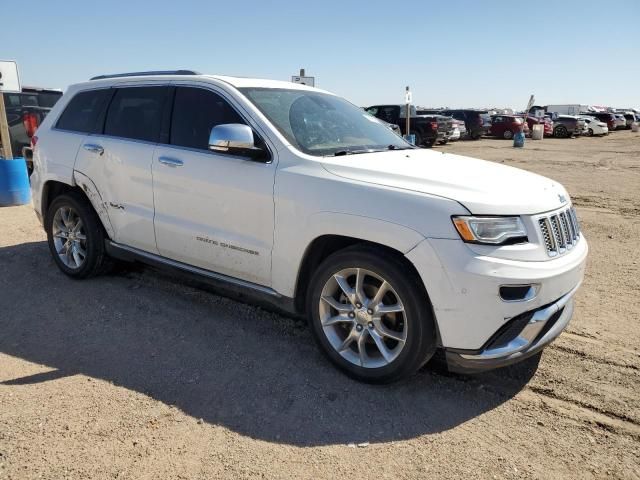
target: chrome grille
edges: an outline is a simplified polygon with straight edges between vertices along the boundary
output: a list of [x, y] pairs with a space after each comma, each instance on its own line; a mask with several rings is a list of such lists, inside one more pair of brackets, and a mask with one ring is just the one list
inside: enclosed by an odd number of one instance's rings
[[539, 218], [538, 223], [541, 233], [543, 242], [549, 256], [555, 256], [564, 253], [575, 246], [579, 240], [580, 236], [580, 230], [574, 207], [558, 211], [550, 215]]

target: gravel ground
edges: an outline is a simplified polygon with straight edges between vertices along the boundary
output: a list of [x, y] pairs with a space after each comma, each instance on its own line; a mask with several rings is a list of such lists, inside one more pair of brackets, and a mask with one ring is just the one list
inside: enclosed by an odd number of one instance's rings
[[0, 209], [0, 479], [62, 478], [334, 478], [356, 476], [363, 478], [640, 478], [640, 248], [640, 135], [624, 131], [598, 139], [528, 141], [524, 149], [513, 149], [510, 142], [490, 139], [447, 145], [438, 149], [502, 162], [552, 177], [565, 184], [574, 200], [591, 250], [585, 283], [577, 296], [576, 314], [567, 331], [541, 355], [520, 365], [476, 376], [450, 375], [436, 364], [401, 384], [379, 387], [355, 383], [334, 370], [315, 348], [305, 323], [194, 288], [177, 279], [147, 268], [134, 267], [88, 281], [72, 281], [59, 272], [49, 255], [42, 230], [29, 206]]

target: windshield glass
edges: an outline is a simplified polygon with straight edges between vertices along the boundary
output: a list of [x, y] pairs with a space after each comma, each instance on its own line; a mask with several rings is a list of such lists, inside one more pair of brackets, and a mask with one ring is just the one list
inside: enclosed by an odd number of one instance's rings
[[273, 124], [284, 137], [293, 145], [305, 153], [317, 156], [354, 154], [392, 149], [414, 148], [389, 128], [360, 108], [341, 98], [328, 94], [305, 90], [261, 88], [242, 88], [241, 90], [249, 99]]

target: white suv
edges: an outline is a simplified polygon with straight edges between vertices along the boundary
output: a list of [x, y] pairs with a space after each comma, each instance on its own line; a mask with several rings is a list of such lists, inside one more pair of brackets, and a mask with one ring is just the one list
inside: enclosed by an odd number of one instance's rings
[[317, 343], [330, 360], [353, 377], [369, 382], [388, 382], [414, 373], [439, 349], [444, 352], [451, 371], [477, 371], [514, 363], [539, 351], [560, 334], [572, 317], [573, 297], [583, 278], [587, 246], [565, 188], [550, 179], [495, 163], [413, 147], [360, 108], [323, 90], [277, 81], [202, 75], [189, 70], [104, 76], [70, 87], [42, 124], [33, 140], [35, 171], [32, 178], [35, 209], [44, 226], [53, 258], [62, 271], [73, 278], [88, 278], [103, 271], [111, 258], [141, 261], [179, 270], [212, 282], [225, 293], [247, 296], [308, 318]]

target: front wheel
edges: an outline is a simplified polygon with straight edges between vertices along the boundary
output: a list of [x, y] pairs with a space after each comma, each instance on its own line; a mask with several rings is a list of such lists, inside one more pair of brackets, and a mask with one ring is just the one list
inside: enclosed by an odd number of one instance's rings
[[45, 220], [45, 227], [50, 251], [57, 265], [64, 273], [73, 278], [87, 278], [103, 272], [110, 263], [106, 253], [104, 244], [105, 234], [99, 219], [90, 204], [79, 194], [73, 192], [56, 197], [49, 207]]
[[594, 133], [593, 129], [589, 128], [587, 134], [587, 136], [593, 136], [594, 134]]
[[400, 261], [384, 252], [368, 247], [355, 246], [333, 254], [322, 263], [312, 278], [307, 303], [313, 334], [322, 351], [333, 363], [350, 376], [362, 381], [374, 383], [388, 383], [411, 375], [429, 360], [435, 351], [436, 343], [435, 327], [428, 298], [419, 278]]

